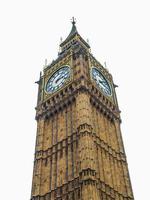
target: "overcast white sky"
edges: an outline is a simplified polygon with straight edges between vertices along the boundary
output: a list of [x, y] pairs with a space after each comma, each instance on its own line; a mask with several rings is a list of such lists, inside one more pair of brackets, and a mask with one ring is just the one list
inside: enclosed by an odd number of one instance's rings
[[148, 0], [78, 0], [74, 1], [70, 0], [56, 1], [44, 0], [1, 0], [0, 5], [0, 89], [1, 93], [0, 104], [0, 152], [1, 156], [0, 175], [0, 199], [7, 200], [30, 200], [35, 140], [36, 132], [35, 110], [37, 94], [37, 86], [33, 83], [38, 79], [40, 70], [42, 70], [45, 58], [50, 62], [57, 57], [60, 37], [64, 39], [69, 34], [71, 27], [70, 18], [75, 15], [77, 22], [77, 27], [79, 32], [84, 39], [89, 38], [93, 55], [103, 64], [106, 60], [108, 69], [112, 73], [115, 83], [120, 86], [117, 90], [119, 104], [122, 112], [122, 133], [125, 147], [134, 194], [136, 200], [149, 200], [150, 174], [150, 121], [149, 117], [150, 107], [150, 78], [149, 74], [150, 64], [150, 9]]

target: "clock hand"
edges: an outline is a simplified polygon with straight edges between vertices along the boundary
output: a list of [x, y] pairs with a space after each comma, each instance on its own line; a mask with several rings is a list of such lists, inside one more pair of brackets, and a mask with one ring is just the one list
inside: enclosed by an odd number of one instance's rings
[[56, 85], [60, 80], [64, 78], [65, 77], [60, 76], [62, 77], [60, 77], [55, 81]]
[[100, 82], [102, 87], [105, 87], [103, 88], [109, 91], [109, 86], [104, 82], [106, 81], [98, 81]]
[[104, 81], [99, 80], [100, 83], [103, 83]]
[[108, 86], [105, 81], [101, 81], [99, 80], [100, 83], [106, 87], [108, 87]]
[[100, 83], [103, 85], [105, 85], [105, 81], [103, 81], [99, 80], [99, 84]]

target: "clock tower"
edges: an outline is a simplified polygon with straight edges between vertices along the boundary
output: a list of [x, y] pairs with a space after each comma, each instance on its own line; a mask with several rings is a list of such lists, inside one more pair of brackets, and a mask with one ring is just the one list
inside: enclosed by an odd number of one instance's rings
[[134, 200], [129, 175], [126, 157], [123, 144], [120, 127], [121, 119], [116, 97], [115, 88], [112, 76], [107, 70], [90, 52], [90, 46], [80, 35], [77, 30], [75, 22], [73, 17], [71, 33], [67, 37], [60, 45], [60, 51], [56, 60], [44, 67], [43, 71], [38, 82], [38, 98], [36, 110], [37, 130], [35, 153], [33, 176], [31, 198], [31, 200]]

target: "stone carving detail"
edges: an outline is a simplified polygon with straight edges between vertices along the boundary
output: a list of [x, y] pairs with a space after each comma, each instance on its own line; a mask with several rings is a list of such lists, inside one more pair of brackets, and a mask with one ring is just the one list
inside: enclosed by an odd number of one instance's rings
[[[61, 49], [59, 53], [58, 58], [45, 68], [38, 82], [39, 89], [38, 94], [38, 100], [36, 110], [37, 130], [34, 165], [31, 200], [108, 200], [134, 200], [128, 170], [126, 156], [124, 150], [121, 134], [120, 127], [121, 120], [115, 92], [115, 88], [112, 88], [112, 96], [105, 95], [93, 82], [91, 76], [91, 68], [93, 65], [101, 70], [104, 75], [113, 87], [114, 83], [111, 75], [93, 56], [90, 52], [90, 47], [78, 33], [74, 22], [71, 32], [65, 41], [60, 45]], [[49, 76], [57, 70], [64, 63], [68, 63], [72, 71], [72, 76], [70, 81], [59, 90], [52, 94], [45, 94], [44, 91], [45, 82]]]

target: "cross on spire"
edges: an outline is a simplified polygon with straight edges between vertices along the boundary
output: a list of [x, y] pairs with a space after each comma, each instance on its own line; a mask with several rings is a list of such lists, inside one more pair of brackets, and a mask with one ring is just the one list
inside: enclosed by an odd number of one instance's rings
[[76, 20], [73, 16], [71, 20], [73, 25], [77, 24], [76, 23]]

